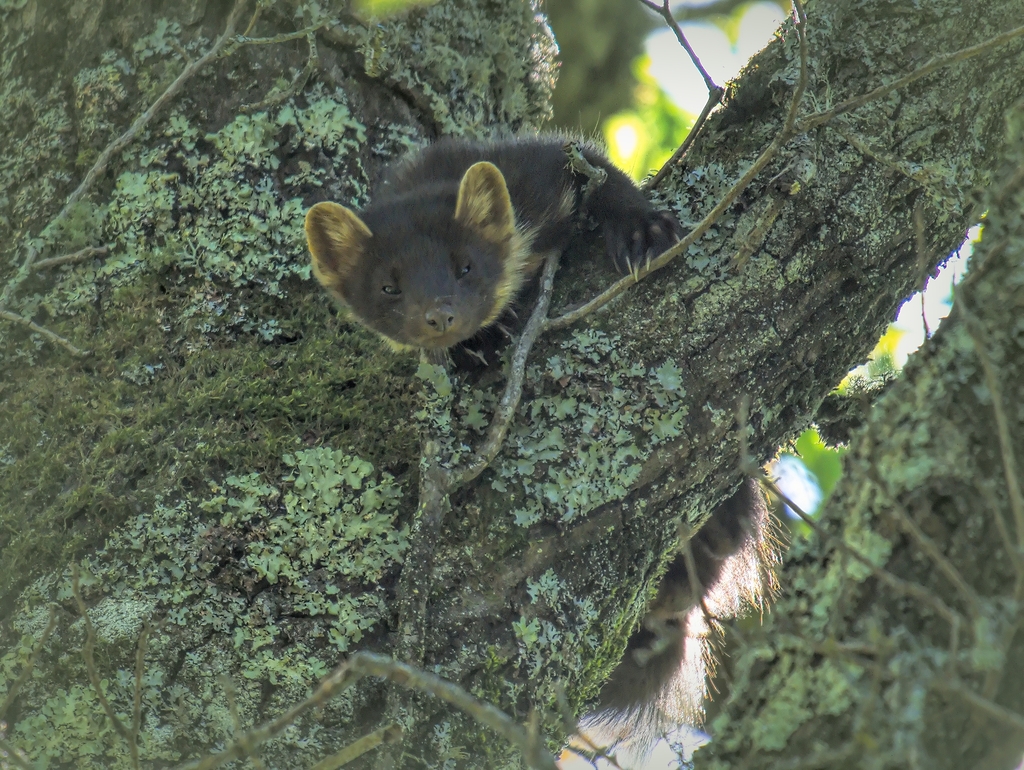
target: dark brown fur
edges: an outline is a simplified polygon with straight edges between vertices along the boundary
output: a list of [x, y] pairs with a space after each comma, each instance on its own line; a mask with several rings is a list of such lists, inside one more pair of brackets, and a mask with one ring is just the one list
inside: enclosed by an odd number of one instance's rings
[[335, 203], [316, 204], [307, 214], [306, 230], [317, 279], [349, 308], [357, 321], [384, 336], [395, 348], [447, 349], [465, 342], [499, 319], [551, 250], [563, 251], [575, 233], [581, 215], [594, 219], [600, 227], [611, 260], [621, 271], [664, 250], [678, 238], [680, 228], [672, 216], [655, 210], [632, 181], [594, 148], [584, 147], [584, 158], [607, 173], [607, 180], [583, 203], [582, 189], [589, 179], [569, 168], [562, 138], [537, 138], [481, 143], [447, 139], [430, 146], [395, 167], [376, 192], [373, 204], [357, 214]]
[[602, 689], [597, 709], [584, 722], [584, 732], [598, 743], [619, 743], [623, 754], [640, 762], [658, 736], [685, 722], [696, 724], [701, 721], [707, 676], [713, 671], [712, 638], [724, 618], [735, 616], [748, 606], [756, 607], [774, 591], [777, 553], [770, 516], [757, 482], [748, 479], [729, 500], [721, 503], [687, 544], [696, 570], [691, 576], [684, 549], [673, 558], [643, 622], [628, 641], [626, 652]]
[[[497, 322], [551, 250], [563, 251], [579, 229], [581, 217], [595, 221], [603, 235], [606, 253], [621, 272], [670, 247], [681, 231], [673, 216], [655, 210], [631, 180], [594, 148], [584, 148], [585, 159], [608, 174], [606, 181], [583, 202], [586, 177], [570, 169], [561, 137], [482, 143], [445, 139], [394, 167], [376, 192], [373, 204], [358, 214], [337, 204], [319, 203], [306, 214], [306, 229], [316, 277], [365, 326], [382, 335], [394, 347], [445, 351], [475, 338]], [[643, 739], [686, 714], [669, 704], [671, 687], [685, 668], [688, 640], [696, 636], [694, 611], [716, 597], [724, 615], [735, 613], [742, 598], [754, 602], [770, 581], [760, 569], [772, 552], [765, 545], [768, 530], [764, 500], [752, 481], [719, 507], [689, 543], [696, 571], [691, 575], [682, 552], [670, 563], [658, 596], [602, 692], [598, 709], [588, 724], [611, 725], [615, 734], [632, 731]], [[724, 574], [725, 568], [745, 559], [747, 578]], [[681, 710], [697, 711], [703, 691], [703, 683], [687, 696], [697, 703]]]

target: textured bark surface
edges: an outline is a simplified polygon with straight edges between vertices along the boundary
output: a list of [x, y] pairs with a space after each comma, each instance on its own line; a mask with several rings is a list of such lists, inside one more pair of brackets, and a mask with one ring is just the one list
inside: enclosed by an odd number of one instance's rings
[[[710, 727], [716, 739], [698, 754], [698, 768], [853, 767], [1016, 768], [1024, 751], [1024, 640], [1020, 632], [1024, 566], [1024, 501], [1020, 497], [1024, 394], [1024, 105], [1018, 105], [1010, 119], [1011, 140], [1003, 171], [984, 197], [987, 214], [983, 240], [973, 255], [970, 272], [958, 289], [954, 312], [877, 405], [846, 456], [845, 476], [822, 516], [824, 534], [794, 546], [783, 572], [784, 596], [759, 628], [743, 630], [742, 643], [730, 646], [731, 687]], [[918, 590], [915, 595], [874, 574], [839, 542]], [[955, 611], [958, 622], [935, 610], [934, 598]]]
[[[8, 306], [93, 351], [81, 362], [10, 325], [1, 326], [0, 494], [10, 502], [0, 514], [0, 681], [13, 681], [56, 600], [58, 627], [7, 718], [10, 741], [57, 766], [127, 766], [127, 747], [102, 715], [78, 654], [84, 634], [65, 568], [71, 559], [83, 560], [83, 589], [98, 636], [98, 662], [116, 711], [129, 715], [136, 640], [143, 621], [160, 622], [147, 647], [141, 748], [151, 766], [164, 766], [229, 740], [236, 727], [221, 676], [234, 682], [238, 719], [245, 728], [298, 701], [347, 651], [403, 649], [394, 599], [399, 580], [414, 580], [425, 600], [427, 625], [415, 648], [428, 666], [521, 718], [536, 704], [549, 735], [559, 730], [552, 706], [558, 682], [581, 710], [615, 663], [673, 547], [680, 517], [697, 524], [737, 483], [736, 403], [750, 397], [751, 449], [760, 460], [807, 424], [820, 401], [869, 350], [900, 302], [959, 241], [979, 212], [969, 197], [999, 169], [1005, 113], [1024, 91], [1021, 42], [939, 72], [790, 143], [708, 236], [688, 254], [573, 331], [542, 338], [531, 357], [524, 399], [504, 448], [491, 469], [451, 498], [429, 570], [403, 559], [415, 534], [419, 437], [432, 436], [446, 461], [465, 460], [500, 391], [500, 376], [476, 385], [414, 376], [416, 362], [384, 352], [373, 337], [337, 318], [309, 278], [300, 227], [304, 206], [324, 198], [361, 206], [381, 165], [411, 143], [443, 132], [477, 134], [538, 126], [546, 109], [551, 44], [531, 5], [468, 0], [442, 3], [376, 26], [350, 20], [319, 35], [320, 68], [300, 99], [240, 113], [304, 66], [304, 42], [245, 47], [211, 67], [118, 163], [69, 223], [43, 235], [44, 257], [109, 243], [109, 255], [32, 278]], [[219, 32], [228, 8], [217, 3], [164, 9], [180, 26], [164, 25], [132, 5], [19, 3], [0, 6], [4, 127], [4, 278], [104, 146], [182, 69], [181, 50], [195, 58]], [[935, 53], [969, 46], [1020, 22], [1019, 2], [931, 3], [926, 11], [883, 2], [820, 4], [810, 8], [810, 81], [802, 112], [823, 108], [910, 71]], [[394, 718], [408, 728], [401, 748], [387, 755], [400, 766], [515, 766], [515, 752], [459, 713], [367, 681], [263, 749], [269, 767], [305, 766]], [[796, 36], [788, 26], [738, 81], [686, 160], [658, 190], [684, 220], [697, 221], [772, 139], [797, 76]], [[568, 265], [562, 272], [555, 304], [577, 301], [609, 278], [598, 269]], [[308, 6], [268, 11], [253, 34], [270, 35], [308, 24]], [[924, 245], [915, 242], [914, 211], [924, 221]], [[784, 737], [789, 720], [765, 727]]]

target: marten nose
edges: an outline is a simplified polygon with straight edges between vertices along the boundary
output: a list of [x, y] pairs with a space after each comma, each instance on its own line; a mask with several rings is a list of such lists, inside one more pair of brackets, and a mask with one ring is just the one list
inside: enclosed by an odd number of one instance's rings
[[449, 305], [445, 304], [438, 307], [432, 308], [426, 311], [424, 316], [426, 324], [430, 327], [432, 332], [442, 334], [446, 332], [451, 328], [455, 321], [455, 317], [453, 309]]

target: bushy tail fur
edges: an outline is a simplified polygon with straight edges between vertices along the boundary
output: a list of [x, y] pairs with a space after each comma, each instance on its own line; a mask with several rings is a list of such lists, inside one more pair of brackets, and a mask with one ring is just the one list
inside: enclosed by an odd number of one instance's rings
[[626, 653], [603, 688], [597, 710], [585, 719], [581, 728], [590, 743], [601, 746], [617, 745], [619, 759], [625, 752], [640, 762], [658, 737], [685, 723], [693, 725], [701, 723], [708, 677], [714, 670], [713, 642], [721, 620], [738, 615], [747, 607], [761, 608], [763, 600], [775, 591], [778, 554], [774, 527], [758, 482], [748, 479], [734, 495], [717, 508], [704, 526], [687, 542], [672, 561], [646, 617], [628, 643]]

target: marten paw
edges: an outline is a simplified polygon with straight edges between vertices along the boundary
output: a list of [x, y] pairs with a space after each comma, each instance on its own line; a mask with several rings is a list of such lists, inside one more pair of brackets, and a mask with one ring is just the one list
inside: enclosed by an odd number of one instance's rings
[[602, 229], [607, 252], [619, 273], [633, 273], [642, 268], [647, 262], [656, 257], [669, 248], [681, 238], [684, 232], [683, 228], [670, 212], [650, 209], [644, 211], [637, 211], [634, 216], [623, 218], [617, 221], [606, 221]]

